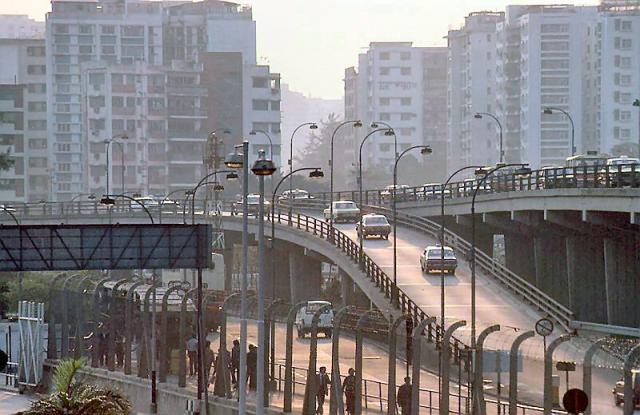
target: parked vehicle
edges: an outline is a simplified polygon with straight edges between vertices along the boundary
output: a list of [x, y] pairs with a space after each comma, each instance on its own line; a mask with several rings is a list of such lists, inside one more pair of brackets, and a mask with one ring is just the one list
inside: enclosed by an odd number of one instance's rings
[[363, 240], [370, 236], [377, 236], [383, 239], [387, 239], [391, 231], [391, 227], [385, 215], [373, 214], [362, 215], [362, 231], [360, 228], [360, 221], [356, 225], [356, 231], [359, 237], [362, 232]]
[[313, 199], [313, 195], [312, 197], [307, 191], [300, 189], [293, 189], [292, 191], [288, 190], [284, 191], [280, 197], [280, 200], [297, 199]]
[[[633, 393], [634, 405], [635, 409], [640, 408], [640, 370], [632, 370]], [[622, 379], [616, 383], [612, 391], [614, 398], [614, 402], [617, 407], [624, 403], [624, 380]]]
[[135, 201], [131, 200], [129, 201], [131, 210], [142, 210], [142, 206], [140, 204], [144, 205], [147, 209], [151, 210], [158, 206], [159, 202], [151, 196], [142, 196], [140, 197], [134, 197]]
[[360, 210], [354, 201], [333, 201], [333, 218], [331, 218], [331, 211], [329, 208], [325, 209], [323, 213], [325, 220], [334, 220], [335, 222], [344, 221], [346, 222], [351, 221], [355, 222], [359, 220], [360, 216]]
[[[458, 197], [464, 197], [473, 196], [474, 190], [478, 184], [478, 180], [470, 178], [471, 179], [465, 179], [462, 184], [458, 188]], [[492, 189], [490, 185], [485, 181], [478, 189], [478, 194], [487, 193], [491, 193]]]
[[636, 158], [631, 158], [627, 156], [621, 156], [607, 159], [605, 168], [600, 170], [599, 179], [601, 183], [614, 187], [640, 187], [640, 159]]
[[[321, 301], [308, 301], [306, 305], [299, 310], [296, 316], [296, 326], [298, 338], [303, 338], [307, 333], [311, 333], [312, 320], [315, 312], [325, 305], [331, 305], [331, 303], [326, 301]], [[333, 322], [334, 314], [333, 309], [328, 309], [321, 314], [318, 326], [318, 333], [323, 333], [327, 338], [331, 338], [333, 327]]]
[[567, 167], [573, 170], [575, 177], [575, 183], [577, 187], [594, 187], [598, 178], [598, 172], [606, 165], [607, 157], [600, 155], [595, 151], [587, 151], [587, 154], [574, 156], [566, 158], [566, 167]]
[[546, 166], [541, 168], [538, 177], [538, 187], [546, 189], [563, 188], [567, 188], [576, 187], [575, 177], [572, 170], [565, 167], [557, 166]]
[[[442, 183], [428, 183], [423, 185], [423, 196], [425, 200], [440, 200], [442, 196], [443, 191], [442, 190]], [[448, 189], [444, 189], [444, 198], [452, 198], [452, 192]]]
[[423, 273], [429, 273], [433, 271], [439, 272], [444, 269], [444, 273], [449, 273], [455, 276], [455, 271], [457, 267], [457, 259], [454, 251], [451, 247], [445, 246], [444, 249], [444, 263], [442, 260], [441, 246], [436, 245], [434, 246], [427, 246], [424, 250], [420, 258], [421, 269]]
[[410, 196], [413, 192], [408, 191], [409, 187], [408, 185], [389, 185], [379, 194], [383, 200], [390, 200], [395, 197], [396, 201], [402, 201], [409, 200]]
[[[258, 215], [260, 203], [259, 202], [260, 196], [257, 194], [248, 194], [247, 199], [248, 211], [249, 215]], [[233, 206], [232, 214], [241, 214], [243, 210], [243, 200], [241, 199], [233, 203], [235, 204]], [[265, 215], [269, 215], [271, 211], [271, 203], [265, 198], [263, 202], [264, 211]]]

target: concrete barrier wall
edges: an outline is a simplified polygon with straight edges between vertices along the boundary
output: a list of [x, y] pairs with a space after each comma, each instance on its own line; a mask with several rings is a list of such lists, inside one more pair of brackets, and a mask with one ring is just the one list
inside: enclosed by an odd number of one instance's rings
[[[105, 369], [83, 369], [77, 379], [82, 382], [118, 390], [128, 396], [133, 405], [133, 413], [140, 414], [150, 414], [151, 384], [149, 380], [141, 379], [134, 376], [127, 376], [118, 372], [110, 372]], [[191, 392], [187, 389], [168, 384], [158, 384], [158, 414], [167, 415], [187, 414], [187, 402], [196, 400], [195, 391]], [[210, 394], [209, 399], [209, 413], [217, 415], [238, 415], [237, 401], [215, 397]], [[45, 364], [45, 385], [49, 388], [51, 376], [55, 368], [56, 363], [48, 360]], [[265, 414], [270, 415], [280, 414], [283, 412], [272, 409], [266, 409]], [[255, 407], [248, 404], [248, 413], [255, 413]]]

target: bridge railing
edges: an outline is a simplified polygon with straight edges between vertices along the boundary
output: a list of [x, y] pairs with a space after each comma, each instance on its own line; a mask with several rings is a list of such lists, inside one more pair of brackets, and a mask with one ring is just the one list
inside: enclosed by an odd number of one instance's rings
[[[274, 219], [277, 223], [285, 224], [310, 233], [324, 239], [333, 244], [354, 262], [361, 264], [361, 269], [366, 275], [384, 295], [388, 299], [390, 306], [395, 307], [403, 313], [410, 316], [416, 323], [429, 317], [425, 311], [401, 289], [397, 287], [398, 297], [398, 304], [394, 304], [392, 300], [393, 280], [364, 252], [360, 258], [360, 251], [358, 243], [341, 231], [322, 220], [296, 212], [289, 214], [288, 209], [277, 205], [274, 212]], [[426, 333], [427, 341], [438, 343], [444, 332], [440, 324], [427, 325]], [[452, 337], [451, 344], [454, 361], [458, 362], [463, 352], [468, 346], [462, 343], [458, 338]]]
[[[573, 188], [595, 189], [600, 188], [640, 188], [640, 165], [635, 164], [624, 166], [607, 166], [598, 168], [589, 166], [549, 168], [536, 170], [526, 175], [520, 175], [513, 173], [507, 173], [500, 170], [488, 177], [484, 185], [480, 187], [478, 194], [484, 194], [552, 189]], [[400, 202], [439, 200], [443, 191], [447, 199], [471, 197], [478, 182], [474, 178], [449, 183], [444, 190], [439, 182], [412, 187], [408, 186], [399, 188], [395, 190], [379, 189], [373, 189], [363, 190], [361, 201], [358, 190], [334, 192], [335, 196], [334, 200], [352, 200], [363, 204], [383, 206], [390, 204], [393, 198]], [[322, 192], [311, 195], [317, 199], [327, 203], [331, 200], [330, 193], [326, 192]]]
[[[541, 290], [512, 271], [492, 257], [476, 248], [476, 263], [485, 273], [528, 303], [555, 320], [567, 331], [571, 331], [570, 322], [574, 320], [573, 312]], [[397, 212], [396, 216], [399, 224], [421, 231], [437, 239], [440, 237], [440, 225], [430, 220], [401, 212]], [[468, 258], [471, 252], [471, 243], [445, 228], [445, 243], [455, 250]], [[318, 210], [323, 209], [324, 203], [319, 199], [296, 200], [296, 207], [300, 209]], [[377, 206], [365, 205], [361, 208], [365, 211], [386, 215], [389, 220], [393, 219], [391, 209]], [[402, 305], [403, 310], [410, 310], [416, 303], [408, 302]], [[403, 292], [400, 296], [401, 303], [408, 300]]]

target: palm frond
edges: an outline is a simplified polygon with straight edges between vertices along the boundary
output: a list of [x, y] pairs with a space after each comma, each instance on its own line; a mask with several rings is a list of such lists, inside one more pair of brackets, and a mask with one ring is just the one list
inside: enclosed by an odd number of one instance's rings
[[54, 387], [57, 392], [63, 392], [68, 394], [72, 386], [75, 375], [85, 364], [85, 359], [64, 359], [59, 363], [52, 380]]

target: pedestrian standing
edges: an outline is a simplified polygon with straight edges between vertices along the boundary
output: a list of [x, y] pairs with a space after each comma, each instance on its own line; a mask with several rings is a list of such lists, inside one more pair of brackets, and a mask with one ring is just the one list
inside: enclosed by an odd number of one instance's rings
[[193, 376], [198, 370], [197, 365], [197, 361], [198, 341], [195, 334], [191, 334], [193, 335], [187, 340], [186, 344], [187, 352], [189, 360], [189, 376]]
[[256, 390], [257, 386], [257, 347], [251, 343], [249, 346], [249, 351], [247, 354], [247, 372], [249, 384], [249, 390]]
[[231, 378], [233, 384], [237, 384], [237, 380], [239, 379], [239, 375], [240, 347], [240, 343], [238, 339], [233, 341], [233, 345], [231, 353]]
[[356, 384], [355, 371], [352, 367], [348, 371], [348, 376], [346, 377], [342, 386], [342, 391], [345, 396], [345, 402], [346, 406], [345, 410], [349, 415], [353, 415], [355, 410], [355, 389]]
[[211, 346], [211, 342], [207, 340], [205, 343], [205, 378], [208, 382], [207, 387], [209, 384], [208, 380], [210, 379], [211, 367], [213, 364], [215, 360], [215, 355], [213, 351], [210, 346]]
[[410, 377], [404, 377], [404, 384], [399, 387], [396, 400], [398, 405], [401, 409], [401, 415], [410, 415], [411, 411], [412, 388], [411, 381]]
[[329, 390], [329, 386], [331, 382], [326, 372], [326, 367], [322, 366], [319, 370], [319, 373], [317, 379], [317, 386], [316, 395], [317, 405], [316, 414], [323, 414], [323, 407], [325, 400], [325, 398], [328, 394]]

